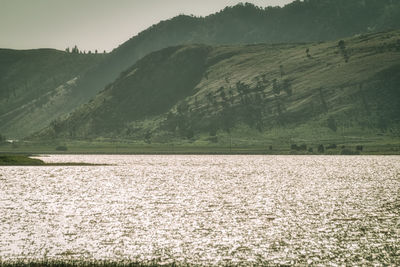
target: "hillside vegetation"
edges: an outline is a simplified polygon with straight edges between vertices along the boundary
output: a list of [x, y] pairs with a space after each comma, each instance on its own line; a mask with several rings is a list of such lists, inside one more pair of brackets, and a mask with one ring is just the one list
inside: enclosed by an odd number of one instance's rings
[[9, 137], [14, 138], [22, 137], [34, 132], [46, 126], [54, 119], [68, 111], [73, 107], [77, 107], [73, 97], [79, 94], [74, 90], [77, 78], [100, 62], [106, 56], [102, 55], [86, 55], [74, 53], [68, 53], [52, 49], [20, 50], [0, 49], [0, 133]]
[[22, 166], [27, 165], [29, 166], [44, 165], [44, 163], [42, 160], [31, 158], [27, 156], [23, 155], [10, 155], [0, 154], [0, 166], [10, 166], [15, 165]]
[[[3, 126], [0, 130], [8, 136], [21, 137], [28, 135], [50, 121], [49, 113], [53, 119], [58, 115], [67, 114], [80, 105], [90, 100], [107, 85], [111, 83], [125, 70], [134, 64], [137, 60], [150, 53], [171, 46], [200, 43], [208, 45], [268, 43], [290, 43], [324, 41], [336, 39], [361, 33], [380, 31], [384, 29], [400, 27], [400, 2], [388, 0], [360, 0], [356, 1], [338, 0], [309, 0], [307, 1], [296, 1], [283, 7], [275, 7], [261, 8], [248, 4], [241, 4], [232, 7], [228, 7], [217, 13], [203, 18], [183, 15], [161, 22], [140, 33], [118, 47], [99, 64], [94, 66], [90, 71], [79, 71], [69, 78], [79, 77], [74, 82], [74, 95], [61, 96], [43, 109], [35, 109], [30, 117], [22, 116], [17, 112], [8, 113], [2, 118]], [[8, 106], [2, 105], [3, 109], [9, 110]], [[50, 103], [42, 98], [42, 103]]]
[[378, 142], [379, 138], [386, 137], [393, 141], [399, 138], [400, 90], [400, 31], [390, 31], [374, 34], [358, 35], [353, 37], [329, 42], [301, 44], [216, 46], [194, 45], [172, 47], [150, 54], [122, 73], [116, 81], [105, 88], [94, 100], [78, 109], [65, 120], [58, 120], [39, 134], [39, 138], [86, 139], [102, 139], [106, 138], [132, 140], [145, 143], [166, 143], [186, 141], [193, 144], [233, 143], [239, 145], [268, 144], [314, 144]]

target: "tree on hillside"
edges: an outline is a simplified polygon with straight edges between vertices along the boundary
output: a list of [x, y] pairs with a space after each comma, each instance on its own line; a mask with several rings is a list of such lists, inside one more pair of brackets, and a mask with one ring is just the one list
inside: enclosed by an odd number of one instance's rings
[[224, 90], [224, 86], [223, 88], [222, 86], [218, 89], [219, 95], [221, 98], [223, 102], [222, 101], [222, 105], [226, 104], [227, 98], [226, 99], [226, 94]]
[[278, 84], [277, 79], [274, 79], [273, 82], [273, 92], [275, 95], [279, 95], [281, 90], [281, 86]]
[[61, 131], [62, 129], [62, 123], [60, 122], [61, 121], [56, 119], [54, 120], [50, 123], [50, 126], [53, 130], [56, 137]]
[[338, 43], [338, 45], [339, 49], [343, 51], [346, 47], [345, 48], [345, 44], [344, 40], [340, 40]]
[[349, 60], [349, 56], [347, 52], [346, 47], [344, 40], [340, 40], [338, 43], [338, 47], [340, 51], [340, 52], [345, 60], [346, 64]]
[[144, 142], [148, 144], [152, 143], [151, 142], [151, 140], [152, 134], [150, 130], [147, 130], [144, 135]]
[[280, 65], [279, 69], [280, 67], [280, 74], [281, 78], [285, 75], [284, 68], [283, 70], [283, 65]]
[[206, 95], [207, 103], [210, 107], [214, 102], [215, 100], [211, 92], [208, 92]]
[[72, 49], [72, 51], [70, 52], [77, 54], [79, 53], [79, 50], [76, 44]]
[[285, 79], [282, 83], [281, 88], [282, 86], [282, 88], [286, 93], [289, 97], [290, 96], [292, 95], [292, 87], [291, 83], [289, 79]]
[[327, 112], [328, 111], [328, 107], [323, 94], [322, 88], [320, 88], [322, 87], [318, 88], [320, 98], [321, 102], [321, 103], [323, 107], [324, 112]]

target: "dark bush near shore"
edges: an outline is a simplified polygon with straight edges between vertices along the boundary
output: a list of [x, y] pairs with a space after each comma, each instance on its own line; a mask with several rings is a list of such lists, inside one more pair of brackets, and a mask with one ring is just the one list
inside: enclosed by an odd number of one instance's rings
[[56, 149], [56, 151], [66, 151], [69, 149], [65, 146], [57, 146]]
[[291, 150], [300, 151], [307, 151], [307, 146], [306, 144], [302, 144], [299, 146], [296, 144], [292, 144], [291, 146]]
[[318, 147], [318, 153], [324, 153], [325, 152], [325, 148], [321, 143]]
[[336, 149], [337, 147], [337, 145], [335, 144], [330, 144], [330, 145], [325, 148], [328, 149]]

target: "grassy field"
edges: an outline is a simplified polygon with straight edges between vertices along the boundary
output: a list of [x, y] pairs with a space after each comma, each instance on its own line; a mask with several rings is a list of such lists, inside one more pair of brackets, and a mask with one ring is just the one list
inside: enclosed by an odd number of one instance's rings
[[0, 166], [91, 166], [96, 165], [98, 164], [93, 164], [77, 162], [55, 163], [46, 163], [39, 159], [32, 158], [28, 155], [22, 154], [1, 154], [0, 152]]
[[[320, 154], [335, 155], [354, 153], [363, 155], [400, 155], [400, 138], [395, 134], [353, 127], [344, 129], [339, 128], [336, 132], [324, 127], [310, 123], [290, 129], [283, 127], [277, 127], [264, 131], [256, 131], [243, 124], [235, 127], [231, 132], [218, 131], [212, 136], [206, 133], [198, 133], [191, 139], [182, 139], [178, 138], [172, 139], [168, 142], [147, 142], [141, 139], [115, 138], [98, 138], [90, 140], [77, 140], [61, 139], [32, 141], [22, 141], [0, 144], [0, 153], [19, 154], [265, 154], [278, 155], [305, 154], [316, 155]], [[322, 144], [323, 150], [319, 149]]]
[[[375, 136], [360, 138], [356, 136], [339, 136], [315, 140], [303, 138], [298, 134], [292, 137], [262, 138], [259, 136], [246, 139], [224, 133], [217, 135], [218, 142], [214, 143], [208, 141], [209, 136], [205, 136], [193, 141], [187, 140], [170, 143], [147, 143], [138, 141], [126, 140], [98, 140], [86, 141], [64, 140], [49, 142], [20, 142], [12, 144], [6, 144], [0, 145], [0, 153], [17, 154], [264, 154], [279, 155], [302, 154], [316, 155], [321, 154], [333, 155], [348, 154], [348, 152], [364, 155], [400, 155], [400, 141], [398, 137], [384, 136]], [[262, 135], [268, 137], [268, 133], [263, 133]], [[322, 144], [323, 150], [320, 149]]]
[[44, 162], [41, 160], [37, 159], [33, 159], [25, 155], [12, 155], [0, 154], [0, 166], [3, 165], [27, 165], [31, 166], [38, 165], [44, 165]]

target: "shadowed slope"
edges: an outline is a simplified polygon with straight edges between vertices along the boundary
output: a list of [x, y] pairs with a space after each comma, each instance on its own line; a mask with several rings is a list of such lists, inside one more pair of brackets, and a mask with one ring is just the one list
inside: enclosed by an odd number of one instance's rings
[[96, 65], [104, 59], [105, 55], [87, 55], [75, 53], [68, 53], [52, 49], [20, 50], [0, 49], [0, 133], [13, 138], [19, 138], [38, 130], [49, 124], [54, 119], [68, 111], [77, 104], [68, 97], [77, 96], [76, 83], [78, 77]]

